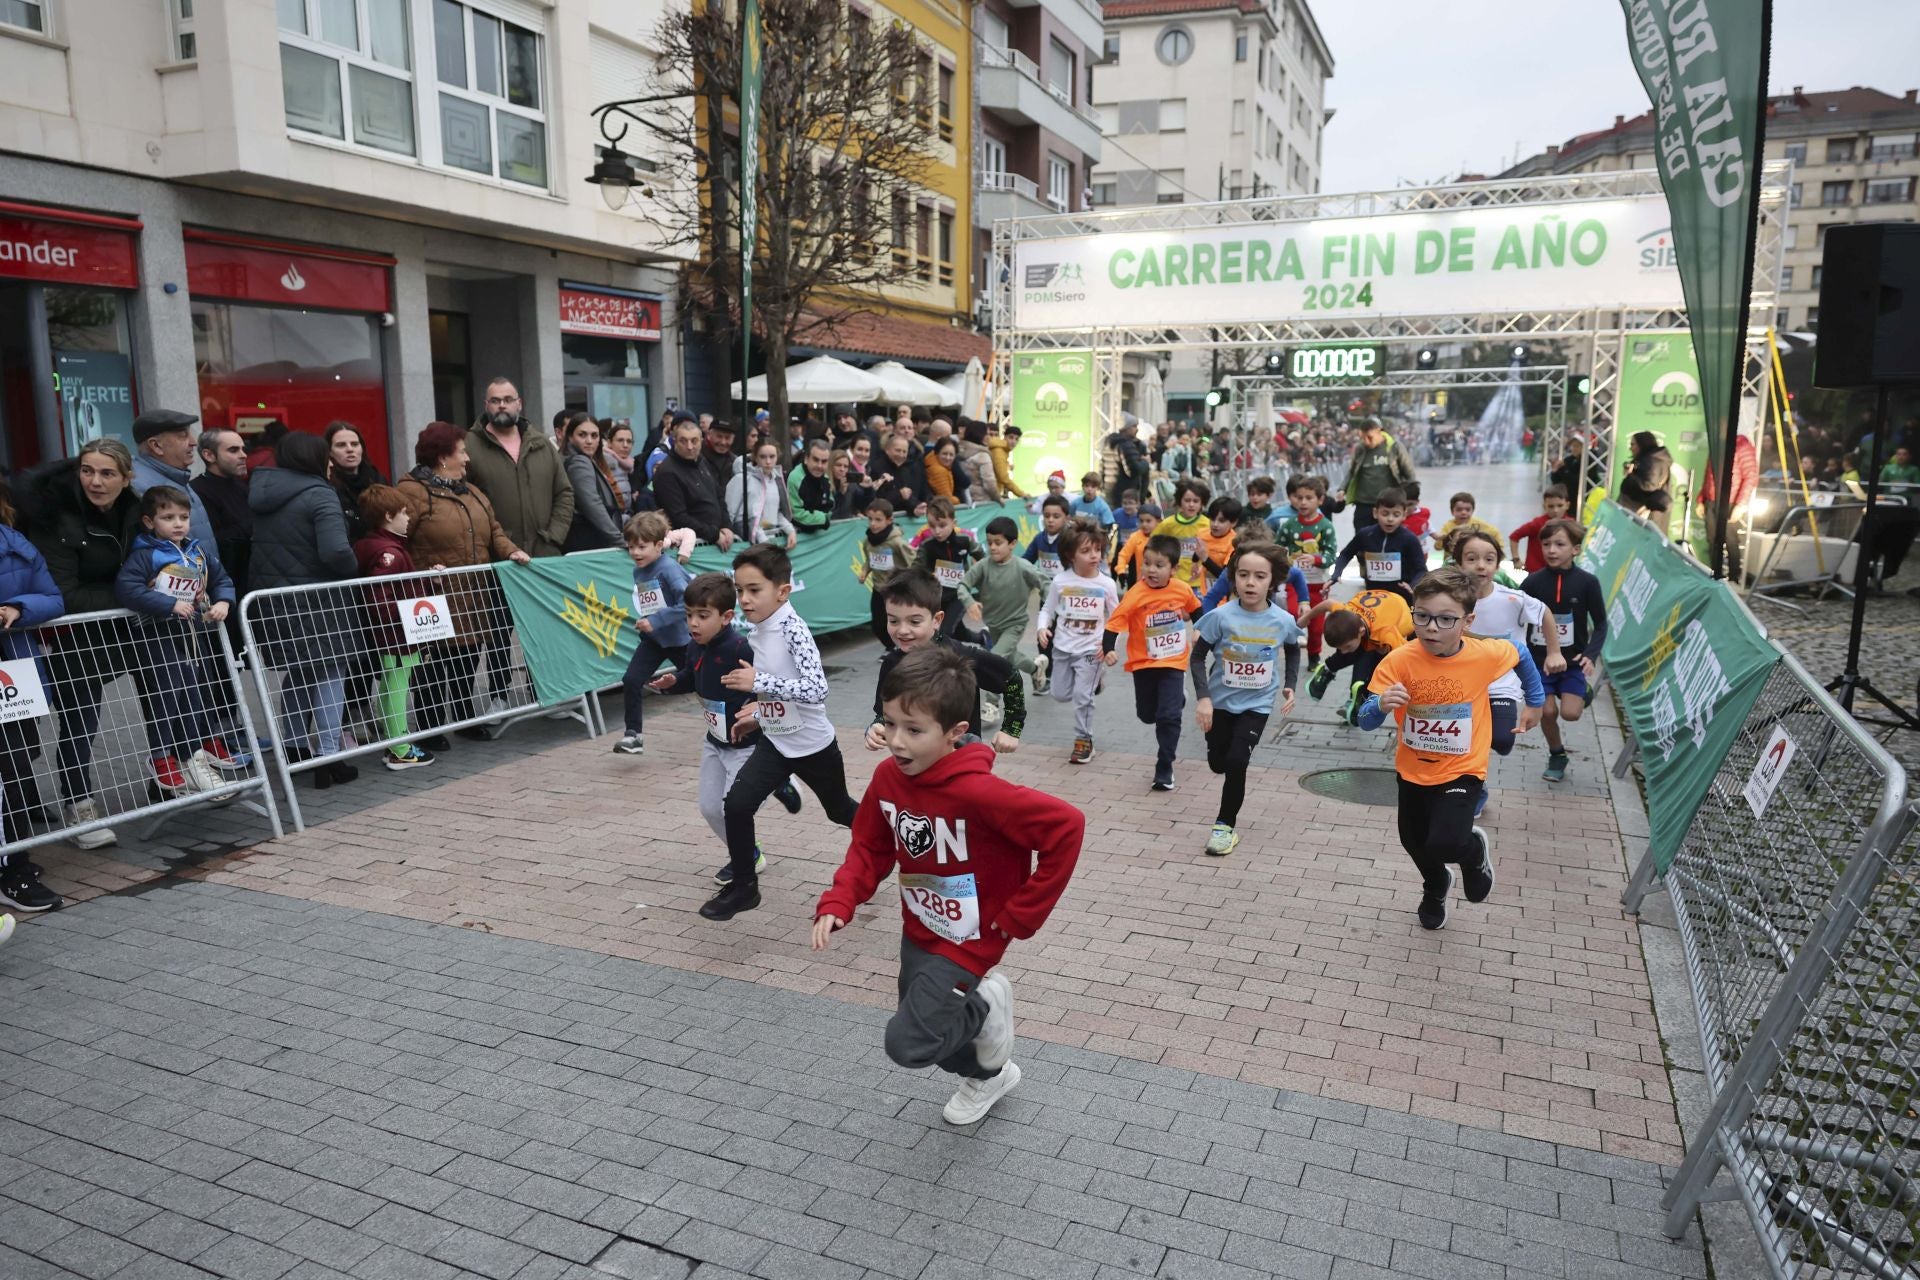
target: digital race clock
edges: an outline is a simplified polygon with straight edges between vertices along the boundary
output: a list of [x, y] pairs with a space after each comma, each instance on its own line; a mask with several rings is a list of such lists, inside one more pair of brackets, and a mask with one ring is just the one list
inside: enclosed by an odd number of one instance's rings
[[1303, 386], [1376, 383], [1385, 372], [1384, 345], [1379, 343], [1358, 344], [1326, 344], [1294, 347], [1289, 353], [1286, 371], [1291, 383]]

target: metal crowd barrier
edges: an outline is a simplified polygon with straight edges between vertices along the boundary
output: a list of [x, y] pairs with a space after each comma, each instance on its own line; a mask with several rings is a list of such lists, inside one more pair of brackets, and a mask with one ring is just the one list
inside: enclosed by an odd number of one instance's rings
[[[260, 706], [278, 709], [276, 765], [295, 831], [306, 829], [293, 775], [473, 726], [508, 726], [537, 716], [556, 714], [580, 720], [591, 739], [599, 731], [596, 698], [584, 696], [558, 708], [542, 704], [513, 629], [512, 618], [493, 564], [253, 591], [241, 602], [240, 626]], [[323, 749], [340, 728], [350, 735]]]
[[1781, 592], [1813, 588], [1816, 602], [1832, 589], [1851, 594], [1851, 583], [1859, 549], [1856, 537], [1866, 509], [1864, 502], [1846, 501], [1823, 506], [1793, 505], [1787, 509], [1775, 530], [1745, 529], [1743, 555], [1748, 574], [1747, 597], [1802, 613], [1805, 606], [1779, 598]]
[[183, 809], [238, 803], [267, 820], [275, 836], [282, 834], [280, 817], [257, 745], [253, 722], [224, 625], [178, 619], [152, 619], [122, 609], [66, 615], [38, 627], [9, 631], [32, 638], [33, 655], [0, 662], [0, 809], [4, 809], [5, 835], [0, 845], [11, 853], [140, 822], [139, 837], [147, 840]]
[[[1784, 648], [1781, 659], [1746, 718], [1664, 879], [1682, 937], [1713, 1103], [1664, 1199], [1667, 1234], [1680, 1237], [1702, 1201], [1738, 1197], [1748, 1211], [1775, 1276], [1868, 1276], [1883, 1280], [1915, 1280], [1915, 1244], [1920, 1236], [1920, 921], [1920, 856], [1904, 771]], [[1636, 912], [1657, 876], [1650, 855], [1638, 865], [1622, 902]]]

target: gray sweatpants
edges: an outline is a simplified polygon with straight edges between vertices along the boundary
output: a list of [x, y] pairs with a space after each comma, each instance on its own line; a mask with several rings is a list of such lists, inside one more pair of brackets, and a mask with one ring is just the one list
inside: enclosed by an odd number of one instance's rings
[[950, 1073], [977, 1079], [990, 1079], [1000, 1072], [982, 1069], [973, 1047], [989, 1011], [977, 989], [979, 978], [950, 959], [923, 951], [903, 936], [898, 984], [899, 1006], [885, 1028], [884, 1045], [889, 1058], [898, 1065], [915, 1070], [935, 1066]]
[[1064, 654], [1055, 646], [1050, 674], [1050, 692], [1055, 701], [1074, 703], [1076, 735], [1091, 739], [1095, 696], [1102, 671], [1102, 659], [1099, 650], [1085, 654]]
[[1020, 651], [1020, 644], [1024, 631], [1024, 626], [1017, 630], [994, 631], [991, 649], [995, 654], [1004, 658], [1014, 665], [1017, 671], [1024, 674], [1031, 674], [1035, 668], [1034, 655]]
[[726, 840], [724, 817], [724, 800], [737, 775], [753, 753], [752, 747], [722, 748], [703, 737], [698, 793], [700, 813], [724, 844]]

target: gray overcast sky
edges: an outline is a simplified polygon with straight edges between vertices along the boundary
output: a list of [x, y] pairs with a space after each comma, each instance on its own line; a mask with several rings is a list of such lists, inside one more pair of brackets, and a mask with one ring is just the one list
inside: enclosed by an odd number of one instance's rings
[[[1337, 192], [1392, 188], [1398, 179], [1425, 183], [1467, 172], [1494, 173], [1521, 156], [1648, 109], [1648, 101], [1628, 58], [1622, 5], [1611, 0], [1350, 0], [1310, 0], [1336, 65], [1326, 104], [1338, 110], [1324, 137], [1322, 191]], [[1770, 76], [1772, 92], [1842, 88], [1858, 84], [1897, 94], [1920, 85], [1920, 4], [1913, 0], [1775, 0]]]

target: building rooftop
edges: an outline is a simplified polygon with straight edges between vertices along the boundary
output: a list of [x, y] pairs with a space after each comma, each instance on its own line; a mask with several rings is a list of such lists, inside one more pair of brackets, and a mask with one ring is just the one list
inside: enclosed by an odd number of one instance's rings
[[1134, 18], [1174, 16], [1214, 11], [1233, 11], [1252, 16], [1269, 16], [1267, 6], [1259, 0], [1108, 0], [1102, 7], [1106, 20], [1120, 20]]

